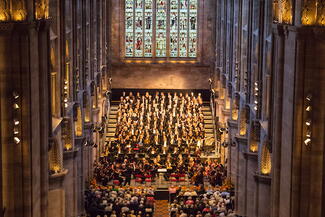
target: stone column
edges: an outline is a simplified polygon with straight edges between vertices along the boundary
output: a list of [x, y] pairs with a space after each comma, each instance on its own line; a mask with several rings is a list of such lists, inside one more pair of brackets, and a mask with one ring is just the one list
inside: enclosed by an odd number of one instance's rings
[[[6, 137], [3, 137], [5, 144], [2, 148], [4, 158], [2, 162], [3, 168], [4, 205], [6, 209], [6, 216], [14, 217], [41, 216], [47, 217], [48, 167], [48, 154], [50, 129], [49, 78], [49, 71], [48, 67], [49, 63], [48, 24], [48, 20], [42, 20], [38, 21], [33, 21], [17, 23], [13, 22], [1, 23], [0, 32], [0, 45], [4, 52], [0, 62], [5, 61], [4, 67], [0, 67], [6, 70], [1, 72], [1, 81], [6, 81], [6, 85], [1, 93], [1, 100], [4, 107], [1, 123], [2, 123], [2, 132], [6, 132]], [[17, 127], [16, 142], [14, 142], [14, 129], [13, 120], [18, 118], [19, 122]], [[13, 105], [14, 101], [13, 96], [14, 91], [19, 95], [15, 100], [19, 106], [14, 112]]]

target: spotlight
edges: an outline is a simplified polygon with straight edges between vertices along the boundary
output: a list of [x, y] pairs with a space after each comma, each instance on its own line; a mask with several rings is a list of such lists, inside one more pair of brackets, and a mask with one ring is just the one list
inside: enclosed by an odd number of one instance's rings
[[16, 103], [15, 102], [13, 106], [15, 110], [16, 108], [16, 110], [20, 108], [18, 104]]
[[311, 140], [312, 139], [308, 138], [304, 141], [305, 145], [310, 145], [311, 141]]
[[20, 143], [20, 139], [18, 137], [14, 137], [14, 140], [16, 144], [19, 144]]
[[18, 99], [20, 97], [18, 93], [14, 91], [13, 94], [14, 99]]
[[308, 96], [307, 94], [306, 100], [311, 101], [312, 97], [312, 95], [310, 93]]
[[17, 119], [14, 120], [14, 125], [17, 126], [20, 124], [20, 121]]
[[304, 123], [308, 126], [312, 125], [311, 124], [311, 120], [308, 120]]
[[14, 135], [18, 135], [19, 134], [19, 130], [16, 126], [13, 131]]
[[311, 111], [312, 107], [311, 106], [307, 106], [306, 109], [306, 111], [309, 111], [307, 112]]

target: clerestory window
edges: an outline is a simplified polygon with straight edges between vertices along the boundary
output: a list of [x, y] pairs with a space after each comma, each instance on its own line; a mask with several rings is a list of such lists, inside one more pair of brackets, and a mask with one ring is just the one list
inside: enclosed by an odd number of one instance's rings
[[198, 15], [198, 0], [125, 0], [125, 57], [155, 57], [162, 58], [166, 57], [179, 58], [195, 58], [197, 57]]

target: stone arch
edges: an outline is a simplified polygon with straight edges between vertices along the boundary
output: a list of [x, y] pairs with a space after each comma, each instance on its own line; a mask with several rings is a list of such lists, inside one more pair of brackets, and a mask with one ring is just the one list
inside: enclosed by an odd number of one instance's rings
[[83, 129], [82, 112], [79, 104], [75, 104], [74, 107], [73, 111], [74, 117], [75, 136], [80, 137], [83, 135]]
[[249, 151], [254, 153], [258, 152], [258, 150], [260, 139], [260, 127], [259, 123], [253, 121], [250, 127], [249, 142]]
[[271, 153], [270, 148], [267, 141], [264, 141], [263, 144], [261, 152], [260, 165], [260, 173], [264, 175], [269, 175], [271, 172], [272, 166]]
[[97, 89], [96, 84], [93, 80], [93, 82], [91, 82], [91, 88], [90, 86], [91, 92], [92, 104], [92, 108], [95, 109], [96, 109], [98, 104]]
[[62, 171], [63, 167], [63, 163], [62, 150], [60, 145], [59, 144], [57, 139], [55, 138], [51, 141], [52, 143], [52, 145], [50, 150], [49, 151], [49, 168], [51, 173], [58, 173]]
[[243, 108], [240, 110], [239, 123], [239, 135], [241, 136], [245, 136], [247, 131], [247, 113], [245, 108]]
[[[98, 101], [102, 98], [102, 93], [101, 95], [102, 91], [102, 85], [101, 78], [101, 74], [97, 74], [96, 79], [96, 85], [97, 97]], [[98, 106], [98, 102], [97, 103], [97, 108]]]
[[83, 100], [84, 116], [84, 121], [86, 122], [90, 122], [91, 120], [91, 107], [89, 95], [87, 91], [84, 91], [83, 94]]
[[232, 105], [231, 109], [232, 107], [231, 112], [232, 120], [233, 120], [237, 121], [239, 116], [239, 107], [240, 97], [238, 93], [236, 93], [235, 92], [234, 97], [232, 100]]
[[70, 118], [65, 118], [63, 124], [63, 132], [62, 136], [63, 146], [65, 151], [69, 151], [73, 149], [73, 141], [72, 134], [73, 136], [72, 127], [72, 122]]

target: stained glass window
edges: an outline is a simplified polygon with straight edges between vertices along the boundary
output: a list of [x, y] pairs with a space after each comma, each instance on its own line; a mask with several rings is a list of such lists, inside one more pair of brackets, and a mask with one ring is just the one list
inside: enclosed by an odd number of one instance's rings
[[198, 0], [125, 0], [125, 57], [176, 57], [193, 58], [197, 57], [197, 49], [198, 23], [197, 19], [198, 15]]

